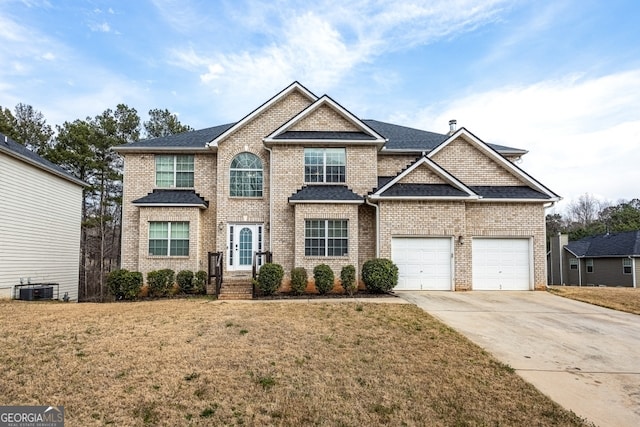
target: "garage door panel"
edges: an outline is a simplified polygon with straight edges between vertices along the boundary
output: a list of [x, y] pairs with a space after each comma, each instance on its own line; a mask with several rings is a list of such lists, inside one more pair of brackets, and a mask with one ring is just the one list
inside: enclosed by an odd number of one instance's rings
[[397, 290], [451, 290], [451, 238], [392, 238], [392, 259], [398, 267], [399, 275]]
[[499, 239], [475, 238], [472, 243], [473, 259], [473, 266], [472, 271], [473, 281], [472, 288], [476, 290], [530, 290], [530, 250], [529, 239]]

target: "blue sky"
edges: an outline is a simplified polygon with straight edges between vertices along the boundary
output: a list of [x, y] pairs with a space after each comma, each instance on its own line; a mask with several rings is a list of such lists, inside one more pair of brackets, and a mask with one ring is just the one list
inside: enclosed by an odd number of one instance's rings
[[503, 1], [499, 0], [389, 1], [374, 0], [256, 1], [140, 0], [108, 1], [0, 0], [0, 106], [12, 108], [21, 101], [41, 111], [52, 125], [97, 114], [122, 102], [137, 109], [144, 121], [150, 108], [166, 108], [178, 114], [181, 121], [197, 129], [238, 120], [296, 79], [317, 95], [327, 94], [360, 118], [380, 120], [445, 133], [452, 118], [485, 141], [529, 150], [520, 166], [564, 198], [557, 209], [586, 192], [609, 202], [640, 197], [640, 24], [640, 2], [619, 0]]

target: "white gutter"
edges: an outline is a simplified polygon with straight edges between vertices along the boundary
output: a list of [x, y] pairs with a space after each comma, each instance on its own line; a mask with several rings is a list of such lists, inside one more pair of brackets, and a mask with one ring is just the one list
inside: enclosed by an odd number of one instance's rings
[[629, 258], [631, 258], [632, 262], [632, 276], [633, 288], [637, 288], [636, 266], [636, 260], [635, 258], [630, 256]]
[[375, 211], [376, 231], [376, 258], [380, 258], [380, 227], [379, 210], [379, 206], [376, 204], [372, 203], [369, 201], [369, 197], [365, 197], [365, 203], [370, 206], [374, 207]]
[[272, 190], [273, 188], [273, 174], [272, 149], [268, 147], [263, 143], [264, 148], [269, 152], [269, 195], [269, 251], [272, 251], [272, 226], [273, 198]]

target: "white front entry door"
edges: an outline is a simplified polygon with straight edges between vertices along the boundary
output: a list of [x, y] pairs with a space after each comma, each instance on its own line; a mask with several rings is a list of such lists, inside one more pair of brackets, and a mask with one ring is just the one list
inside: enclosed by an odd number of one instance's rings
[[262, 240], [263, 240], [263, 224], [228, 224], [227, 266], [228, 270], [251, 270], [253, 261], [254, 252], [259, 252], [263, 250]]

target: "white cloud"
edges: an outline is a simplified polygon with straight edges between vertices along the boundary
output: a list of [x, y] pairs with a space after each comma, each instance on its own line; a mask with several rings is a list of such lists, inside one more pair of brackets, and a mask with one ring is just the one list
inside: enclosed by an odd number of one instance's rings
[[[414, 45], [431, 43], [443, 37], [450, 37], [496, 20], [503, 9], [504, 0], [484, 1], [471, 0], [447, 1], [418, 1], [397, 3], [375, 0], [348, 2], [326, 0], [304, 5], [304, 10], [286, 2], [235, 4], [239, 22], [263, 41], [252, 49], [246, 49], [229, 53], [212, 52], [204, 45], [170, 49], [169, 63], [198, 72], [202, 83], [209, 87], [213, 94], [235, 94], [225, 102], [224, 110], [230, 120], [248, 113], [246, 104], [262, 102], [295, 79], [321, 93], [329, 92], [358, 65], [372, 62], [377, 57], [391, 51], [409, 48]], [[176, 2], [155, 0], [155, 4], [167, 19], [184, 20], [168, 11], [174, 11]], [[233, 105], [235, 99], [243, 102]]]
[[397, 116], [404, 122], [424, 129], [447, 130], [448, 119], [458, 119], [458, 126], [464, 126], [486, 142], [527, 149], [529, 153], [523, 157], [523, 168], [566, 199], [562, 205], [586, 192], [591, 193], [604, 200], [628, 199], [640, 196], [636, 184], [640, 179], [640, 169], [636, 166], [640, 155], [640, 117], [637, 110], [629, 106], [640, 105], [640, 69], [593, 78], [572, 75], [561, 80], [545, 81], [528, 86], [500, 87], [490, 91], [464, 96], [438, 107], [438, 113], [432, 105], [413, 115], [407, 113]]
[[103, 23], [90, 23], [89, 26], [90, 29], [95, 32], [103, 32], [107, 33], [111, 31], [111, 29], [110, 25], [106, 22], [101, 22]]

